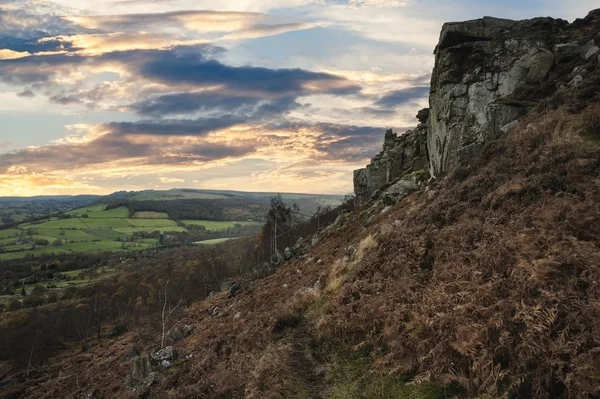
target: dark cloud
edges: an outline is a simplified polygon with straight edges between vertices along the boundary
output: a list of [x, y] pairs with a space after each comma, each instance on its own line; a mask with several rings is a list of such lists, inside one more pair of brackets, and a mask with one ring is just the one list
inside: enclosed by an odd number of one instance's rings
[[0, 49], [7, 49], [20, 52], [26, 52], [30, 53], [45, 52], [63, 50], [72, 50], [72, 44], [55, 38], [39, 41], [47, 36], [45, 34], [37, 36], [28, 38], [22, 38], [10, 36], [0, 36]]
[[[245, 66], [229, 66], [210, 58], [224, 51], [222, 48], [208, 45], [178, 47], [164, 50], [141, 50], [117, 51], [95, 56], [87, 56], [76, 54], [35, 55], [16, 59], [0, 61], [0, 79], [8, 83], [17, 84], [43, 83], [50, 82], [61, 73], [79, 67], [118, 63], [128, 70], [134, 76], [172, 86], [184, 86], [200, 88], [221, 86], [230, 92], [251, 93], [253, 97], [261, 94], [267, 97], [274, 96], [299, 96], [311, 93], [325, 93], [337, 95], [351, 94], [360, 91], [360, 87], [344, 78], [326, 73], [308, 71], [301, 69], [273, 69]], [[153, 106], [147, 104], [139, 104], [140, 109]]]
[[390, 92], [389, 92], [378, 100], [376, 103], [376, 105], [382, 108], [387, 108], [387, 109], [396, 107], [396, 106], [416, 100], [424, 98], [428, 95], [429, 91], [429, 86], [416, 86]]
[[223, 115], [217, 118], [185, 119], [153, 120], [148, 121], [126, 122], [114, 122], [106, 125], [114, 134], [123, 136], [141, 134], [147, 135], [168, 136], [204, 136], [214, 131], [227, 128], [244, 122], [246, 119], [235, 115]]
[[181, 114], [197, 112], [216, 112], [223, 113], [244, 114], [249, 116], [264, 117], [268, 115], [274, 115], [289, 111], [300, 106], [293, 97], [286, 97], [278, 99], [267, 100], [259, 96], [250, 96], [229, 94], [212, 91], [206, 91], [197, 93], [178, 93], [159, 96], [136, 103], [131, 106], [131, 109], [140, 114], [144, 115], [161, 116], [175, 114]]
[[[66, 10], [52, 3], [27, 0], [21, 0], [17, 1], [0, 1], [0, 43], [4, 39], [8, 38], [21, 39], [27, 39], [31, 42], [39, 39], [45, 37], [67, 34], [73, 34], [85, 32], [89, 32], [89, 30], [81, 27], [65, 19], [62, 15], [65, 15]], [[11, 5], [7, 8], [1, 7], [3, 3]], [[17, 51], [28, 51], [26, 50], [14, 50]], [[15, 40], [13, 43], [18, 44]]]
[[35, 93], [33, 93], [33, 91], [29, 89], [28, 89], [16, 94], [20, 97], [27, 98], [31, 98], [35, 97]]
[[167, 84], [185, 84], [197, 86], [224, 85], [233, 90], [250, 91], [279, 94], [290, 93], [295, 93], [299, 94], [308, 92], [306, 85], [310, 84], [316, 87], [312, 91], [336, 94], [348, 94], [358, 92], [361, 88], [342, 78], [327, 73], [313, 72], [301, 69], [271, 69], [259, 67], [243, 66], [229, 66], [213, 59], [206, 59], [202, 53], [186, 51], [179, 51], [175, 50], [170, 51], [156, 52], [155, 57], [138, 66], [137, 73], [151, 80]]
[[[60, 144], [24, 149], [3, 154], [0, 154], [0, 173], [6, 173], [9, 167], [13, 165], [25, 166], [37, 172], [49, 172], [57, 170], [71, 170], [81, 168], [87, 168], [111, 162], [120, 161], [125, 163], [129, 160], [135, 160], [138, 165], [153, 165], [176, 164], [184, 166], [196, 162], [209, 162], [231, 157], [239, 157], [254, 152], [257, 148], [251, 143], [246, 142], [239, 145], [233, 145], [217, 143], [199, 143], [190, 145], [178, 146], [161, 145], [157, 143], [140, 143], [116, 132], [107, 134], [87, 143], [79, 144]], [[138, 160], [145, 157], [144, 161]]]
[[74, 104], [82, 104], [83, 100], [75, 96], [71, 95], [63, 95], [57, 94], [59, 95], [54, 95], [49, 97], [49, 100], [54, 103], [63, 105]]

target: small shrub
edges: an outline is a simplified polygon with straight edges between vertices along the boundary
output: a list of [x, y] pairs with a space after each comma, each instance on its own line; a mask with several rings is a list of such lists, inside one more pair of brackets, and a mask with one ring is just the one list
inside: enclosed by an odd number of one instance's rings
[[596, 103], [588, 107], [583, 113], [583, 121], [586, 129], [589, 133], [594, 138], [600, 139], [600, 103]]

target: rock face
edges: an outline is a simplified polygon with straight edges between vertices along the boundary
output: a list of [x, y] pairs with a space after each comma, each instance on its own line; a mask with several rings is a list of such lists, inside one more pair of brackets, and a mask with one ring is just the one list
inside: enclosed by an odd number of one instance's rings
[[427, 180], [429, 165], [427, 150], [427, 126], [426, 122], [428, 115], [427, 110], [421, 110], [418, 116], [423, 122], [415, 130], [409, 131], [398, 137], [391, 129], [386, 132], [382, 152], [372, 159], [371, 163], [365, 168], [354, 171], [354, 186], [355, 194], [359, 203], [366, 203], [375, 192], [388, 185], [397, 181], [405, 176], [410, 175], [418, 180]]
[[428, 109], [420, 111], [417, 116], [421, 123], [416, 129], [397, 136], [390, 130], [386, 131], [383, 149], [366, 168], [354, 171], [354, 188], [358, 203], [365, 204], [376, 194], [389, 204], [422, 187], [423, 180], [450, 172], [459, 165], [468, 164], [487, 142], [507, 132], [542, 99], [564, 88], [577, 89], [585, 84], [585, 72], [600, 67], [600, 33], [600, 10], [594, 10], [584, 19], [569, 23], [561, 19], [541, 18], [519, 21], [486, 17], [471, 21], [447, 23], [443, 26], [435, 52], [435, 65], [432, 75]]
[[[555, 47], [559, 30], [567, 22], [548, 18], [541, 18], [523, 21], [514, 21], [487, 17], [472, 21], [445, 24], [442, 29], [440, 40], [435, 52], [436, 58], [431, 85], [430, 100], [431, 114], [429, 120], [428, 138], [427, 142], [431, 160], [430, 171], [435, 176], [467, 161], [480, 150], [485, 142], [498, 136], [506, 126], [528, 111], [527, 104], [514, 98], [516, 94], [544, 81], [555, 62], [557, 56], [552, 51]], [[568, 57], [575, 52], [579, 55], [580, 47], [569, 44], [561, 47], [562, 57]]]

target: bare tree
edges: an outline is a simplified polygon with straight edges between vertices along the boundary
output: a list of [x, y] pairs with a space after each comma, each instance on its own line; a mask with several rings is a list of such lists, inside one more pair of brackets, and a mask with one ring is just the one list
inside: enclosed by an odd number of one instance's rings
[[171, 315], [178, 309], [183, 302], [184, 301], [180, 298], [176, 306], [172, 308], [169, 302], [168, 295], [168, 285], [171, 279], [167, 279], [164, 285], [164, 293], [162, 310], [161, 319], [162, 328], [161, 343], [161, 348], [164, 348], [165, 344], [166, 334], [166, 326], [169, 320]]

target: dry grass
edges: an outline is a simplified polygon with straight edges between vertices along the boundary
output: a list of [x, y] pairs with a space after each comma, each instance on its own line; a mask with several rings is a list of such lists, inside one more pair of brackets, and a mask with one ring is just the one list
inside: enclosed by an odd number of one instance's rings
[[[409, 398], [480, 397], [583, 399], [600, 396], [600, 205], [600, 143], [582, 136], [579, 122], [561, 109], [530, 117], [499, 141], [490, 144], [473, 164], [431, 187], [431, 193], [414, 193], [382, 216], [376, 207], [347, 215], [346, 225], [327, 233], [306, 260], [296, 260], [232, 298], [221, 295], [190, 306], [180, 322], [196, 326], [193, 335], [177, 344], [180, 351], [195, 356], [178, 364], [147, 392], [149, 397], [188, 398], [404, 397]], [[51, 371], [66, 365], [58, 378], [35, 382], [25, 393], [43, 392], [42, 397], [60, 397], [65, 392], [84, 393], [95, 385], [99, 397], [137, 397], [140, 393], [116, 388], [125, 378], [130, 366], [121, 359], [132, 338], [126, 335], [116, 343], [105, 342], [90, 354], [68, 352], [52, 362]], [[116, 366], [104, 370], [97, 367], [101, 356]], [[362, 224], [370, 215], [376, 215], [366, 229]], [[79, 390], [74, 381], [77, 374], [83, 387]], [[104, 387], [94, 383], [93, 379], [106, 382]], [[357, 249], [349, 254], [349, 245]]]
[[600, 104], [597, 103], [590, 106], [583, 112], [583, 121], [586, 127], [589, 131], [592, 137], [597, 138], [595, 139], [600, 139]]

